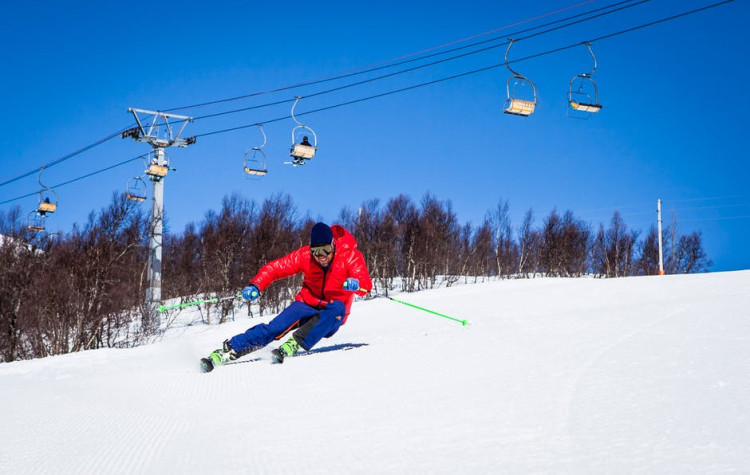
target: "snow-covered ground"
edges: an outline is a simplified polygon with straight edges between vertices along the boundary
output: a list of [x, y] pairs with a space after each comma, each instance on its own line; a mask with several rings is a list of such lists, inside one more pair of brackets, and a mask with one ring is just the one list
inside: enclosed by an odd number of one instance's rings
[[322, 341], [314, 351], [288, 360], [282, 365], [269, 364], [270, 347], [206, 375], [198, 372], [198, 360], [226, 338], [262, 320], [243, 317], [222, 326], [196, 326], [172, 332], [163, 341], [134, 349], [102, 350], [0, 365], [0, 473], [288, 473], [303, 474], [420, 473], [469, 474], [502, 473], [750, 473], [750, 271], [696, 275], [614, 279], [544, 279], [501, 281], [401, 295], [397, 298], [472, 322], [469, 327], [384, 299], [355, 303], [348, 323], [331, 339]]

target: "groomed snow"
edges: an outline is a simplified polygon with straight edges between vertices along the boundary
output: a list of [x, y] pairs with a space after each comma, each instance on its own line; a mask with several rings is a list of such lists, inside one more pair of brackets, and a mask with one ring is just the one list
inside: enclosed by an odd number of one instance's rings
[[331, 339], [322, 341], [313, 353], [289, 359], [282, 365], [270, 365], [269, 347], [209, 374], [198, 373], [198, 360], [230, 336], [266, 319], [241, 318], [221, 326], [195, 326], [171, 331], [163, 341], [133, 349], [107, 349], [0, 365], [0, 473], [293, 473], [297, 474], [512, 473], [750, 473], [750, 271], [696, 275], [613, 279], [541, 279], [496, 281], [396, 296], [400, 299], [472, 322], [468, 327], [385, 299], [356, 302], [348, 323]]

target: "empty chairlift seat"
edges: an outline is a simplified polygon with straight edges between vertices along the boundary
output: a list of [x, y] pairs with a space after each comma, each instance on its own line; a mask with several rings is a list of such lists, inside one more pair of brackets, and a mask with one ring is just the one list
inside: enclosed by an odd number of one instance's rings
[[515, 115], [523, 116], [527, 117], [533, 113], [537, 102], [521, 99], [515, 98], [511, 98], [508, 102], [508, 106], [504, 109], [504, 113]]

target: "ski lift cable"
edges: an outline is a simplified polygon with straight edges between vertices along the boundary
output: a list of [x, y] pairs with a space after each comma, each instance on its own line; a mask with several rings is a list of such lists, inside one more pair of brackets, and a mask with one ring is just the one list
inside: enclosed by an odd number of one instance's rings
[[[608, 207], [585, 210], [581, 210], [575, 214], [582, 219], [588, 221], [605, 221], [611, 218], [611, 216], [599, 217], [603, 215], [596, 213], [604, 211], [614, 212], [619, 211], [621, 217], [628, 217], [650, 215], [654, 213], [654, 209], [648, 211], [636, 212], [622, 212], [622, 210], [629, 208], [634, 208], [638, 209], [647, 207], [653, 208], [654, 202], [650, 202], [639, 205], [633, 205], [621, 206], [615, 205]], [[699, 197], [680, 200], [662, 200], [662, 204], [666, 203], [670, 205], [670, 209], [679, 212], [702, 210], [727, 209], [731, 208], [746, 207], [750, 206], [750, 202], [717, 205], [711, 206], [677, 207], [672, 204], [682, 202], [697, 202], [740, 197], [748, 198], [748, 195], [729, 195], [724, 197]]]
[[96, 141], [77, 150], [45, 164], [39, 166], [29, 171], [0, 183], [0, 187], [14, 182], [31, 175], [36, 174], [42, 170], [46, 169], [63, 162], [110, 140], [115, 137], [118, 137], [127, 127]]
[[729, 216], [723, 217], [707, 218], [685, 219], [680, 219], [680, 223], [696, 222], [715, 221], [733, 220], [738, 219], [746, 219], [750, 218], [750, 215], [739, 215], [735, 216]]
[[730, 195], [711, 197], [697, 198], [693, 198], [677, 200], [663, 200], [661, 201], [672, 203], [694, 202], [697, 201], [704, 201], [721, 200], [733, 198], [747, 198], [750, 196], [746, 194], [733, 194], [735, 195]]
[[[562, 47], [509, 61], [454, 75], [379, 94], [305, 112], [295, 114], [298, 116], [320, 112], [398, 93], [462, 77], [487, 71], [499, 67], [555, 53], [576, 47], [587, 42], [592, 42], [629, 32], [629, 30], [598, 38], [572, 44]], [[389, 77], [447, 61], [475, 53], [471, 52], [397, 72], [324, 91], [307, 95], [307, 98], [321, 95]], [[260, 105], [193, 118], [196, 120], [250, 110], [265, 107], [269, 105], [275, 105], [292, 102], [297, 99], [289, 99], [268, 104]], [[256, 124], [249, 124], [196, 135], [197, 138], [251, 127]], [[291, 114], [262, 122], [266, 124], [289, 119]], [[507, 45], [507, 43], [487, 47], [475, 52], [481, 52]], [[536, 36], [536, 34], [513, 40], [518, 41]], [[652, 23], [651, 25], [668, 20], [664, 19]], [[637, 4], [641, 4], [651, 0], [643, 0]], [[728, 3], [735, 0], [727, 0], [721, 4]], [[687, 12], [676, 17], [682, 16], [691, 12]]]
[[[512, 60], [507, 63], [515, 63], [549, 55], [580, 46], [582, 44], [595, 42], [634, 32], [638, 30], [690, 15], [733, 2], [735, 0], [725, 0], [720, 2], [650, 22], [584, 41], [575, 43]], [[484, 72], [501, 67], [506, 67], [507, 62], [503, 62], [426, 82], [421, 83], [349, 101], [295, 114], [299, 116], [321, 112], [374, 99], [383, 97], [463, 77]], [[198, 134], [196, 134], [196, 138], [230, 132], [254, 126], [254, 123]], [[291, 115], [263, 121], [266, 124], [289, 119]]]
[[[416, 66], [337, 87], [305, 95], [306, 98], [319, 96], [370, 83], [441, 64], [505, 46], [510, 43], [506, 42], [485, 47]], [[651, 0], [642, 0], [636, 3], [598, 14], [563, 25], [513, 40], [515, 42], [535, 37], [547, 33], [605, 16], [629, 8], [649, 2]], [[277, 101], [194, 117], [194, 121], [211, 118], [268, 107], [292, 102], [296, 99], [285, 99]], [[452, 50], [463, 49], [503, 38], [499, 37]], [[546, 26], [544, 25], [512, 33], [514, 36], [521, 33]], [[433, 55], [401, 63], [399, 65], [436, 56]], [[603, 9], [634, 1], [628, 0], [627, 1], [603, 7]], [[549, 23], [549, 25], [581, 16], [580, 15]]]
[[724, 205], [708, 206], [689, 207], [685, 208], [680, 208], [681, 211], [694, 210], [718, 209], [734, 208], [739, 207], [745, 207], [750, 206], [750, 201], [745, 203], [740, 203]]
[[[125, 160], [115, 164], [102, 169], [97, 170], [82, 176], [65, 181], [52, 186], [49, 188], [58, 188], [90, 177], [118, 167], [126, 164], [136, 160], [142, 159], [144, 155], [139, 155], [139, 156]], [[0, 202], [0, 205], [6, 204], [15, 201], [35, 195], [39, 192], [35, 191], [30, 193]]]
[[[384, 60], [330, 76], [267, 90], [250, 93], [238, 96], [185, 106], [181, 106], [164, 110], [168, 112], [201, 107], [250, 98], [300, 87], [313, 85], [362, 74], [396, 66], [467, 48], [488, 42], [495, 41], [501, 37], [494, 38], [433, 54], [403, 61], [399, 60], [427, 53], [517, 26], [580, 7], [595, 1], [596, 0], [588, 0], [583, 2], [546, 13], [484, 32], [415, 52]], [[618, 5], [635, 1], [636, 0], [625, 0], [620, 2], [574, 16], [567, 19], [598, 11]], [[522, 31], [528, 31], [566, 20], [562, 19], [548, 24], [530, 28]]]
[[[329, 106], [296, 114], [298, 116], [321, 112], [399, 93], [479, 73], [506, 66], [505, 62], [477, 69], [398, 89]], [[587, 40], [591, 43], [630, 33], [642, 29], [721, 6], [732, 2], [735, 0], [724, 0], [719, 2], [643, 24]], [[578, 42], [572, 44], [514, 60], [511, 62], [519, 62], [555, 53], [575, 47], [586, 42]], [[235, 131], [255, 126], [257, 121], [250, 124], [237, 126], [196, 135], [195, 137], [203, 137]], [[55, 186], [57, 187], [74, 182], [111, 169], [135, 159], [130, 159], [125, 161]], [[260, 122], [266, 124], [289, 119], [290, 115]], [[0, 202], [1, 205], [36, 194], [32, 193]], [[136, 159], [142, 158], [139, 155]]]
[[[165, 112], [227, 102], [260, 95], [334, 80], [418, 61], [502, 39], [504, 37], [496, 37], [490, 39], [441, 52], [393, 64], [368, 69], [364, 67], [362, 71], [334, 76], [328, 78], [246, 95], [199, 104], [170, 109], [166, 109]], [[334, 88], [306, 95], [306, 97], [314, 97], [377, 81], [476, 54], [506, 45], [507, 42], [461, 54], [423, 65]], [[63, 162], [121, 135], [125, 131], [132, 128], [134, 123], [114, 133], [77, 150], [27, 172], [0, 183], [1, 187], [36, 173], [43, 168], [47, 168]], [[486, 32], [427, 49], [416, 53], [407, 54], [396, 59], [407, 57], [427, 52], [505, 29], [558, 13], [589, 3], [589, 1], [545, 14]], [[636, 0], [625, 0], [610, 5], [516, 32], [513, 35], [535, 30], [576, 18], [634, 2]], [[194, 120], [199, 120], [289, 103], [295, 99], [285, 99], [277, 101], [259, 105], [195, 117]], [[636, 3], [605, 12], [565, 25], [524, 37], [517, 40], [529, 38], [606, 15], [650, 1], [642, 0]]]

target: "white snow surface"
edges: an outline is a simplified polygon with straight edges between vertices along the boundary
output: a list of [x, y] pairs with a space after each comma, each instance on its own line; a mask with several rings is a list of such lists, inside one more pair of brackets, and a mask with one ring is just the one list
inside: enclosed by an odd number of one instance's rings
[[269, 318], [242, 317], [221, 326], [194, 325], [170, 331], [162, 341], [132, 349], [106, 349], [0, 365], [0, 472], [9, 474], [134, 473], [457, 474], [514, 473], [614, 474], [623, 473], [750, 473], [750, 271], [661, 277], [504, 280], [398, 295], [394, 297], [470, 322], [470, 327], [382, 298], [355, 302], [348, 322], [332, 339], [325, 339], [309, 354], [302, 353], [280, 365], [270, 364], [270, 346], [206, 375], [198, 371], [198, 360], [233, 335]]

